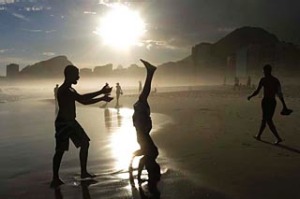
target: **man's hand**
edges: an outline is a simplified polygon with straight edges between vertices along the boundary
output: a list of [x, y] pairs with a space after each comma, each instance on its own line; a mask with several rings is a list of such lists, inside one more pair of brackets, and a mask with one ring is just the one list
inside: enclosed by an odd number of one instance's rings
[[109, 102], [113, 100], [115, 98], [111, 97], [107, 96], [109, 95], [104, 95], [101, 99], [103, 100], [101, 101]]
[[113, 87], [109, 87], [109, 86], [106, 82], [105, 86], [101, 89], [102, 94], [110, 94], [112, 90]]

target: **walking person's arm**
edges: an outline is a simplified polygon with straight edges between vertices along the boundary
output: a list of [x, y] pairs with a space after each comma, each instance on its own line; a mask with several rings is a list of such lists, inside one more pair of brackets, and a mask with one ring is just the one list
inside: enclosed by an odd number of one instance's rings
[[260, 91], [262, 87], [263, 83], [262, 85], [262, 79], [261, 79], [257, 88], [251, 95], [246, 98], [249, 100], [253, 97], [257, 95]]
[[278, 83], [277, 92], [276, 93], [281, 102], [283, 106], [283, 109], [287, 109], [287, 106], [286, 106], [282, 91], [281, 85], [279, 81]]

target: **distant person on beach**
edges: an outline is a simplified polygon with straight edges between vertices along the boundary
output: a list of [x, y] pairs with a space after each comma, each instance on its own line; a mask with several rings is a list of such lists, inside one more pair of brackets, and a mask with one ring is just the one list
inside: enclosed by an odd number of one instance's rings
[[143, 82], [139, 81], [139, 91], [138, 89], [139, 93], [141, 93], [142, 89], [142, 83]]
[[262, 119], [260, 128], [258, 133], [254, 138], [258, 140], [260, 140], [267, 123], [272, 132], [276, 138], [277, 139], [274, 144], [278, 144], [283, 141], [281, 137], [279, 135], [273, 122], [273, 116], [275, 111], [276, 105], [276, 101], [275, 96], [277, 95], [279, 98], [283, 106], [283, 108], [281, 112], [282, 115], [288, 115], [293, 111], [289, 109], [288, 109], [285, 103], [284, 98], [282, 93], [280, 81], [275, 77], [272, 74], [272, 66], [270, 65], [265, 65], [263, 69], [264, 73], [264, 77], [260, 79], [259, 85], [252, 95], [248, 96], [248, 100], [257, 95], [260, 91], [263, 86], [264, 88], [264, 95], [261, 103], [262, 111]]
[[54, 92], [55, 106], [55, 113], [57, 116], [58, 111], [58, 107], [57, 94], [59, 86], [57, 83], [56, 86], [54, 88]]
[[133, 123], [136, 129], [137, 137], [137, 141], [140, 146], [140, 150], [136, 151], [133, 155], [139, 156], [144, 155], [140, 160], [138, 168], [138, 181], [141, 185], [141, 180], [140, 176], [143, 169], [145, 167], [148, 173], [148, 187], [151, 192], [157, 190], [157, 183], [159, 182], [161, 174], [160, 173], [160, 167], [156, 160], [159, 153], [157, 148], [152, 139], [150, 135], [150, 132], [152, 128], [152, 121], [150, 115], [150, 107], [147, 100], [151, 90], [151, 84], [152, 80], [156, 67], [145, 61], [141, 59], [141, 61], [145, 66], [147, 74], [142, 92], [140, 93], [138, 101], [134, 105]]
[[117, 99], [116, 105], [118, 106], [119, 105], [119, 101], [120, 95], [123, 95], [123, 91], [119, 83], [116, 83], [116, 101]]
[[57, 99], [57, 94], [59, 86], [57, 83], [56, 86], [54, 88], [54, 95], [56, 101]]
[[237, 89], [239, 90], [240, 86], [239, 78], [237, 77], [235, 77], [234, 80], [234, 90]]
[[[87, 162], [89, 143], [90, 140], [84, 130], [76, 120], [76, 112], [75, 101], [85, 105], [93, 104], [101, 101], [110, 102], [113, 98], [107, 95], [112, 92], [112, 87], [110, 87], [106, 84], [101, 90], [91, 93], [83, 94], [82, 95], [76, 92], [75, 88], [72, 88], [72, 84], [76, 84], [79, 79], [79, 71], [77, 67], [72, 65], [65, 66], [64, 73], [65, 79], [62, 85], [58, 88], [57, 97], [59, 109], [55, 122], [55, 128], [56, 132], [55, 134], [56, 144], [55, 153], [53, 159], [53, 178], [51, 183], [51, 187], [56, 187], [64, 183], [59, 177], [59, 170], [61, 162], [64, 152], [68, 150], [69, 146], [69, 139], [71, 139], [74, 144], [77, 148], [80, 147], [80, 158], [81, 174], [81, 178], [95, 177], [91, 174], [87, 172]], [[105, 96], [96, 98], [94, 98], [102, 94]]]

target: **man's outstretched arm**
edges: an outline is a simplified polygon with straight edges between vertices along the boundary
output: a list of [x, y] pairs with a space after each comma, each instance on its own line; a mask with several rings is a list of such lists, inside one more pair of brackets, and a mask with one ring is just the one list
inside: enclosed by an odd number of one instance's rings
[[109, 95], [104, 95], [103, 97], [97, 98], [93, 98], [88, 100], [78, 101], [79, 102], [82, 104], [87, 105], [94, 104], [101, 101], [110, 102], [112, 99], [113, 101], [113, 98], [108, 96]]
[[84, 94], [77, 94], [76, 99], [79, 102], [83, 104], [87, 101], [89, 101], [93, 99], [93, 98], [102, 94], [110, 94], [112, 90], [112, 87], [109, 87], [107, 83], [101, 90], [95, 92]]

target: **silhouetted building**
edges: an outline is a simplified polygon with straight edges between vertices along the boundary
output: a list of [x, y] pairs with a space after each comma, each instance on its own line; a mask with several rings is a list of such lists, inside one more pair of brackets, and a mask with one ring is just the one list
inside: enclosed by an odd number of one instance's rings
[[10, 64], [6, 66], [6, 77], [9, 78], [16, 78], [19, 74], [19, 65], [17, 64]]
[[92, 69], [88, 68], [84, 68], [80, 69], [80, 74], [83, 76], [91, 76], [93, 73]]

